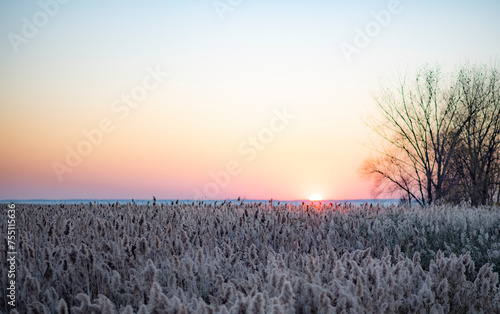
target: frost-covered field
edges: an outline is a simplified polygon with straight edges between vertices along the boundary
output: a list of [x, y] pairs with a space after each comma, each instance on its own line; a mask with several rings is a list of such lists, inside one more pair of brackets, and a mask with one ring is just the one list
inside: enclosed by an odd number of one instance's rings
[[[500, 269], [500, 212], [499, 208], [434, 207], [428, 208], [323, 206], [313, 207], [278, 206], [224, 203], [217, 205], [192, 204], [143, 206], [132, 204], [106, 205], [18, 205], [16, 215], [18, 242], [17, 288], [18, 312], [51, 313], [313, 313], [409, 313], [413, 312], [458, 313], [475, 312], [500, 313], [500, 302], [498, 276]], [[2, 292], [0, 311], [6, 312], [6, 267], [0, 267]], [[2, 261], [6, 261], [6, 244], [3, 240], [1, 246]], [[2, 220], [2, 234], [6, 234], [6, 226]]]

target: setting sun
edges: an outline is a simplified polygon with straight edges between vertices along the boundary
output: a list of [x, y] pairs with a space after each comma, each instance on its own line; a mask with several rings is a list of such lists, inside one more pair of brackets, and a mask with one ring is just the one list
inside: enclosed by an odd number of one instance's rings
[[309, 198], [310, 201], [321, 201], [323, 199], [321, 195], [317, 193], [313, 193]]

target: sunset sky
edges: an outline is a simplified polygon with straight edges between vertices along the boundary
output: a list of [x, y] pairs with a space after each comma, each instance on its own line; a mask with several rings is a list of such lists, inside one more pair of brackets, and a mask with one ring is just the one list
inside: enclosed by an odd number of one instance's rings
[[371, 199], [371, 186], [358, 175], [359, 166], [372, 153], [366, 146], [370, 131], [362, 120], [376, 109], [373, 97], [379, 87], [379, 79], [396, 77], [400, 71], [413, 71], [425, 63], [442, 65], [445, 71], [453, 71], [463, 61], [487, 63], [500, 58], [500, 1], [334, 1], [305, 0], [285, 1], [256, 0], [118, 1], [9, 1], [0, 2], [0, 199], [150, 198], [154, 195], [159, 199], [231, 198], [296, 200], [307, 198], [315, 192], [327, 199]]

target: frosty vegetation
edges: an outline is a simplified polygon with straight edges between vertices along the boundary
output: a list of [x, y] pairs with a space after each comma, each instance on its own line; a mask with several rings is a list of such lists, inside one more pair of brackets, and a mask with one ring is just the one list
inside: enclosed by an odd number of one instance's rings
[[[498, 277], [500, 266], [500, 211], [496, 208], [483, 207], [477, 208], [444, 206], [423, 208], [336, 205], [306, 206], [224, 203], [215, 205], [203, 203], [141, 206], [135, 204], [21, 205], [17, 206], [18, 248], [18, 306], [12, 313], [265, 313], [485, 313], [498, 313], [500, 309], [500, 291]], [[0, 278], [3, 294], [6, 290], [6, 267], [0, 267]], [[6, 299], [1, 297], [0, 312], [8, 311]], [[6, 243], [2, 241], [0, 251], [5, 262]]]

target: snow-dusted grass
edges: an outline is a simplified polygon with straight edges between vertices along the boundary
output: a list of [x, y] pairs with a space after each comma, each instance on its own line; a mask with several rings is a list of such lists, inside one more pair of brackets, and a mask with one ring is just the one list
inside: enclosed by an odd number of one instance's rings
[[[36, 313], [168, 313], [196, 312], [248, 313], [307, 313], [364, 312], [403, 313], [419, 311], [441, 313], [500, 312], [498, 273], [500, 266], [500, 210], [496, 208], [441, 207], [419, 208], [364, 206], [278, 206], [225, 203], [217, 205], [194, 204], [139, 206], [134, 204], [106, 205], [17, 205], [18, 249], [18, 310], [21, 314], [30, 310]], [[4, 295], [6, 290], [6, 268], [1, 266], [0, 281]], [[1, 243], [2, 260], [6, 260], [6, 242]], [[3, 296], [0, 300], [0, 312], [7, 310]], [[2, 223], [3, 235], [7, 226]]]

